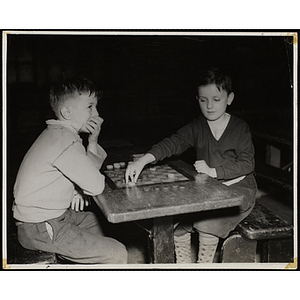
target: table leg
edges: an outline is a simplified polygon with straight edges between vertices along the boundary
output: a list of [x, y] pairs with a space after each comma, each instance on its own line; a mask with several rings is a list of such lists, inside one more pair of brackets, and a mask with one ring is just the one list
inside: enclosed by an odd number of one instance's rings
[[173, 219], [172, 215], [167, 217], [153, 218], [153, 226], [149, 236], [149, 244], [150, 262], [155, 264], [162, 263], [175, 263], [174, 244], [174, 228]]

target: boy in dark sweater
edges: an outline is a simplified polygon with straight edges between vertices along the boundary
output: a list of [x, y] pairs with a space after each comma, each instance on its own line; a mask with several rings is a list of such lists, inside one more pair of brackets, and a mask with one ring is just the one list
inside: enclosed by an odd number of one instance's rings
[[176, 225], [174, 235], [176, 257], [177, 263], [191, 263], [191, 233], [193, 227], [199, 234], [199, 244], [198, 263], [212, 263], [218, 243], [220, 238], [225, 238], [236, 226], [242, 220], [250, 213], [254, 205], [257, 186], [253, 175], [254, 167], [254, 150], [250, 130], [246, 122], [225, 112], [228, 104], [230, 106], [234, 98], [234, 94], [231, 89], [231, 78], [217, 69], [213, 68], [202, 73], [199, 80], [197, 97], [202, 114], [170, 137], [153, 146], [151, 150], [127, 168], [125, 176], [126, 182], [131, 181], [135, 182], [146, 164], [153, 163], [173, 155], [179, 155], [191, 147], [195, 148], [197, 159], [194, 164], [196, 171], [207, 175], [221, 181], [228, 186], [243, 193], [244, 201], [237, 212], [220, 210], [200, 213], [192, 220], [186, 220]]

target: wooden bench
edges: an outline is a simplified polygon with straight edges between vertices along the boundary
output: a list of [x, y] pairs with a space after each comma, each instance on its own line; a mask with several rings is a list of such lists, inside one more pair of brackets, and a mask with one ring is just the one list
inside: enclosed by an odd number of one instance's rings
[[55, 253], [46, 252], [42, 251], [29, 250], [22, 247], [18, 241], [16, 235], [17, 234], [13, 234], [8, 236], [8, 253], [7, 264], [9, 265], [16, 264], [20, 265], [27, 264], [57, 264], [57, 258], [55, 254]]
[[242, 221], [224, 242], [221, 251], [221, 262], [226, 263], [256, 262], [257, 250], [258, 243], [261, 243], [262, 251], [261, 262], [285, 262], [289, 263], [293, 261], [293, 226], [257, 202], [254, 208], [250, 215]]

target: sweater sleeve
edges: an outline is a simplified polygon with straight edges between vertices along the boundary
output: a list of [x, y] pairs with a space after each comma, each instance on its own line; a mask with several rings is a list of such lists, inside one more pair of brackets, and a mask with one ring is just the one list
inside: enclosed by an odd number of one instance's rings
[[95, 166], [99, 169], [100, 169], [103, 163], [107, 156], [107, 154], [103, 148], [98, 144], [97, 147], [97, 155], [96, 155], [90, 151], [87, 151], [87, 155], [93, 162]]
[[[84, 192], [84, 193], [92, 196], [96, 195], [101, 194], [104, 189], [105, 183], [104, 176], [98, 171], [102, 163], [102, 158], [98, 157], [98, 160], [96, 155], [87, 154], [87, 153], [83, 145], [79, 142], [74, 142], [66, 149], [65, 149], [53, 163], [53, 166], [56, 168], [66, 177], [81, 188]], [[96, 165], [94, 161], [98, 161]]]
[[254, 147], [252, 141], [252, 137], [249, 129], [247, 124], [247, 126], [245, 126], [245, 130], [240, 136], [238, 140], [238, 145], [235, 151], [235, 155], [232, 159], [228, 159], [219, 166], [216, 167], [217, 179], [231, 179], [235, 178], [252, 173], [254, 170], [254, 152], [255, 154]]
[[171, 157], [173, 155], [179, 155], [191, 147], [194, 146], [194, 142], [195, 122], [192, 122], [183, 127], [170, 137], [164, 139], [160, 142], [152, 147], [148, 153], [152, 154], [157, 159], [152, 163], [162, 160], [167, 157]]

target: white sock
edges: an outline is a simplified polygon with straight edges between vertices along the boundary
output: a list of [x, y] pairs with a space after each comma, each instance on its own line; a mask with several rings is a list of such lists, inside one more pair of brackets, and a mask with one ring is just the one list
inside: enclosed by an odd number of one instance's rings
[[175, 250], [176, 258], [176, 263], [191, 263], [191, 234], [190, 232], [186, 232], [185, 234], [177, 236], [175, 234], [174, 236]]
[[213, 235], [201, 232], [199, 232], [199, 246], [198, 259], [197, 263], [213, 263], [214, 258], [218, 244], [219, 240], [219, 238]]

